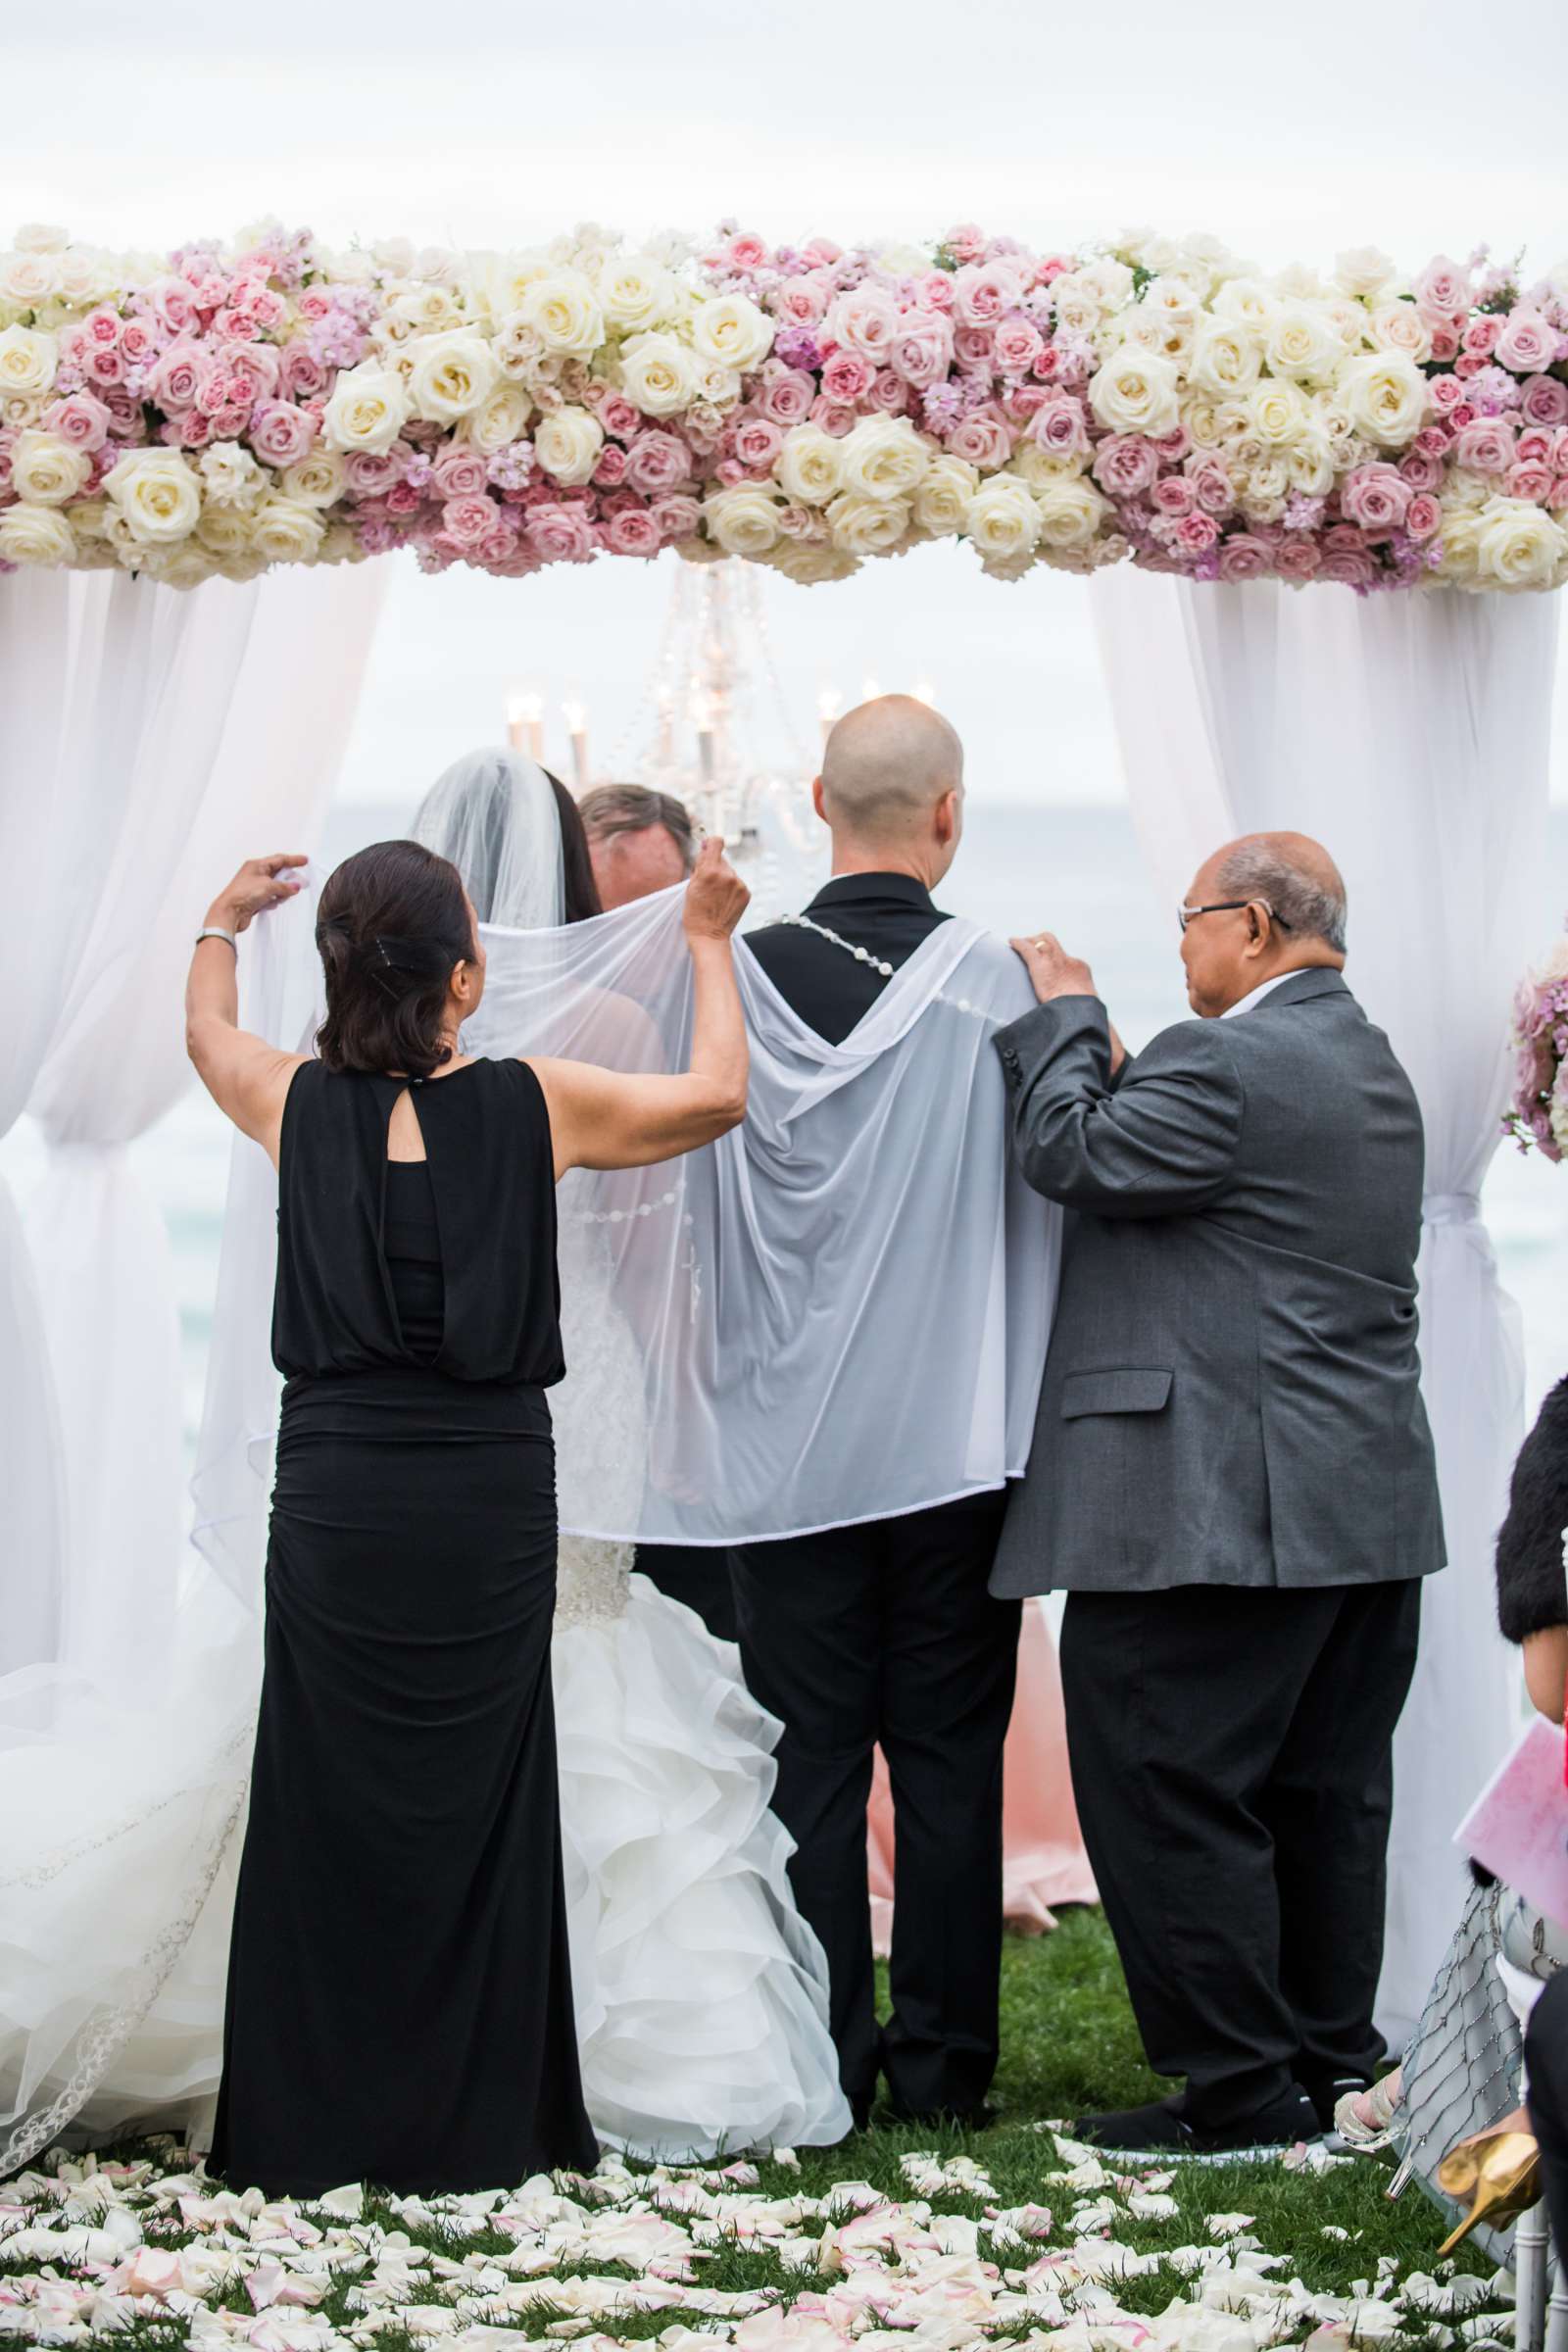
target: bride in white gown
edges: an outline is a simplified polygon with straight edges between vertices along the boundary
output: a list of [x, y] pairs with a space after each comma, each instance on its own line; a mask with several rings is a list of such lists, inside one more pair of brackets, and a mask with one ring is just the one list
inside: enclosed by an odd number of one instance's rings
[[[195, 1572], [173, 1658], [127, 1660], [121, 1690], [71, 1687], [39, 1670], [0, 1688], [0, 2177], [67, 2132], [79, 2138], [136, 2126], [185, 2128], [205, 2146], [219, 2073], [226, 1956], [259, 1663], [256, 1615], [226, 1589], [258, 1578], [269, 1454], [264, 1385], [235, 1352], [258, 1342], [270, 1288], [269, 1204], [254, 1164], [236, 1158], [204, 1449], [210, 1464], [219, 1424], [218, 1517], [206, 1520], [209, 1556], [230, 1554], [236, 1574]], [[564, 1537], [553, 1655], [570, 1946], [585, 2100], [604, 2144], [668, 2160], [799, 2142], [831, 2144], [852, 2127], [828, 2032], [826, 1962], [795, 1906], [785, 1870], [791, 1841], [769, 1809], [778, 1726], [746, 1692], [735, 1650], [632, 1570], [630, 1545]], [[570, 1377], [551, 1395], [559, 1453], [578, 1489], [605, 1497], [604, 1524], [628, 1524], [649, 1467], [643, 1363], [617, 1297], [627, 1261], [613, 1265], [599, 1219], [572, 1211], [569, 1178], [561, 1195], [562, 1319]], [[485, 752], [449, 770], [418, 811], [416, 835], [460, 864], [483, 919], [517, 931], [553, 927], [564, 913], [562, 835], [549, 779], [517, 756]], [[293, 982], [281, 989], [297, 1037], [306, 976], [292, 949]], [[309, 948], [307, 908], [295, 906], [296, 932]]]

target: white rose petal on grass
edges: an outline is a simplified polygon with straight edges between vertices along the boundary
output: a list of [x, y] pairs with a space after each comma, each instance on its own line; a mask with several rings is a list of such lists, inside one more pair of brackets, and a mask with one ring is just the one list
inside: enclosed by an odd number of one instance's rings
[[1343, 363], [1336, 379], [1335, 396], [1358, 433], [1385, 447], [1401, 448], [1409, 444], [1426, 420], [1432, 401], [1428, 381], [1414, 362], [1402, 354], [1390, 352], [1357, 356]]
[[814, 423], [795, 424], [786, 434], [773, 470], [781, 486], [792, 500], [808, 506], [824, 506], [844, 485], [843, 441], [830, 436]]
[[758, 367], [772, 347], [773, 322], [746, 296], [730, 293], [698, 304], [691, 318], [692, 347], [700, 360], [745, 373]]
[[47, 392], [54, 383], [58, 352], [57, 338], [51, 333], [14, 323], [0, 331], [0, 395], [33, 399]]
[[536, 279], [523, 290], [517, 310], [548, 351], [563, 357], [589, 358], [605, 340], [605, 318], [597, 288], [587, 274], [575, 270], [563, 270]]
[[877, 500], [908, 499], [917, 489], [932, 462], [932, 448], [906, 417], [875, 416], [859, 419], [841, 444], [843, 484], [847, 491]]
[[44, 431], [24, 430], [18, 436], [11, 453], [12, 486], [23, 500], [41, 505], [64, 505], [81, 490], [92, 468], [88, 454]]
[[369, 363], [340, 372], [322, 416], [322, 437], [329, 448], [348, 453], [384, 454], [393, 444], [411, 412], [411, 401], [400, 373]]
[[1090, 402], [1098, 420], [1110, 431], [1160, 438], [1174, 430], [1179, 422], [1179, 370], [1172, 362], [1158, 354], [1124, 345], [1102, 361], [1090, 385]]
[[199, 479], [184, 455], [161, 450], [132, 451], [119, 460], [104, 482], [131, 539], [143, 546], [174, 544], [190, 535], [202, 511]]
[[70, 522], [55, 507], [19, 504], [0, 510], [0, 561], [20, 565], [52, 568], [73, 562], [76, 544]]
[[660, 416], [673, 415], [687, 406], [693, 395], [694, 372], [690, 351], [671, 334], [652, 331], [629, 339], [622, 347], [620, 359], [622, 387], [628, 399], [645, 415]]
[[541, 468], [563, 486], [581, 486], [591, 478], [604, 444], [605, 434], [597, 418], [582, 408], [567, 406], [552, 412], [541, 420], [534, 433], [535, 456]]
[[429, 336], [415, 347], [409, 378], [409, 391], [418, 415], [427, 421], [454, 422], [478, 409], [496, 388], [501, 374], [491, 344], [473, 330], [460, 329]]
[[726, 555], [756, 558], [769, 554], [780, 540], [779, 503], [768, 490], [759, 485], [741, 485], [715, 493], [705, 502], [703, 511], [710, 537]]
[[1042, 525], [1041, 506], [1035, 493], [1017, 477], [1001, 472], [987, 480], [967, 503], [964, 517], [964, 533], [987, 562], [1010, 563], [1031, 555], [1040, 540]]

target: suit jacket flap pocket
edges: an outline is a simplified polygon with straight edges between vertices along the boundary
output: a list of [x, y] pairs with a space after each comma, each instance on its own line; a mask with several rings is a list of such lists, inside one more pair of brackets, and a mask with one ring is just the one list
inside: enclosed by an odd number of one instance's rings
[[1100, 1414], [1156, 1412], [1166, 1406], [1173, 1377], [1170, 1369], [1149, 1368], [1116, 1368], [1068, 1374], [1063, 1381], [1061, 1418], [1068, 1419]]

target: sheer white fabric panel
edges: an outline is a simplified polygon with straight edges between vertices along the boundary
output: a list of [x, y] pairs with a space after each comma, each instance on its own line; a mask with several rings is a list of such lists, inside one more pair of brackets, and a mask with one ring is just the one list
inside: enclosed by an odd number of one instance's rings
[[270, 853], [313, 820], [341, 755], [382, 589], [371, 567], [279, 573], [238, 590], [223, 585], [189, 594], [103, 574], [91, 581], [107, 611], [97, 672], [77, 689], [101, 706], [101, 731], [87, 755], [119, 789], [113, 843], [97, 903], [68, 973], [48, 1050], [28, 1102], [51, 1149], [28, 1227], [44, 1305], [67, 1493], [59, 1655], [73, 1667], [107, 1672], [131, 1641], [170, 1633], [182, 1553], [178, 1327], [168, 1235], [128, 1149], [188, 1086], [180, 988], [193, 935], [209, 899], [247, 854]]
[[1161, 887], [1180, 895], [1198, 865], [1229, 833], [1289, 825], [1321, 837], [1344, 868], [1350, 902], [1350, 982], [1371, 1016], [1386, 1028], [1420, 1097], [1427, 1136], [1426, 1213], [1420, 1265], [1423, 1385], [1437, 1444], [1450, 1567], [1425, 1586], [1421, 1660], [1398, 1736], [1382, 2023], [1393, 2037], [1413, 2026], [1463, 1894], [1451, 1831], [1510, 1738], [1517, 1674], [1494, 1627], [1491, 1550], [1522, 1427], [1523, 1354], [1517, 1310], [1501, 1290], [1478, 1194], [1500, 1132], [1511, 990], [1535, 944], [1528, 936], [1535, 869], [1544, 851], [1549, 721], [1558, 616], [1554, 599], [1435, 592], [1371, 598], [1268, 585], [1200, 588], [1129, 572], [1094, 581], [1097, 620], [1135, 811]]

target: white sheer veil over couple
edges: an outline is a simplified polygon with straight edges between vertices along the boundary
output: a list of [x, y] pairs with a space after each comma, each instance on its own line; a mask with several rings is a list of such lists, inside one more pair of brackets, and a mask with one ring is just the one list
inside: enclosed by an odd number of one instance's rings
[[[977, 924], [952, 918], [929, 933], [837, 1044], [801, 1017], [744, 944], [736, 964], [753, 1058], [746, 1126], [673, 1163], [563, 1177], [556, 1197], [566, 1379], [552, 1391], [562, 1534], [554, 1658], [572, 1983], [586, 2107], [602, 2143], [665, 2157], [842, 2137], [866, 2086], [848, 2082], [837, 1987], [787, 1868], [794, 1842], [771, 1808], [779, 1723], [746, 1688], [735, 1651], [632, 1569], [638, 1543], [764, 1546], [990, 1503], [1026, 1461], [1054, 1289], [1059, 1215], [1008, 1171], [995, 1029], [1032, 1001], [1021, 965]], [[112, 1692], [39, 1668], [0, 1686], [0, 1748], [15, 1794], [0, 1835], [8, 1923], [0, 1946], [0, 2173], [75, 2128], [205, 2120], [219, 2081], [225, 1957], [258, 1675], [261, 1581], [278, 1384], [267, 1351], [277, 1190], [265, 1154], [241, 1138], [234, 1152], [195, 1493], [195, 1552], [172, 1655], [131, 1659]], [[626, 1071], [680, 1070], [691, 1034], [692, 989], [679, 888], [567, 924], [557, 788], [521, 756], [489, 751], [457, 762], [424, 799], [411, 832], [459, 867], [480, 919], [488, 974], [463, 1048], [476, 1055], [558, 1055]], [[241, 1026], [307, 1052], [321, 1006], [309, 891], [256, 921], [241, 963]]]

